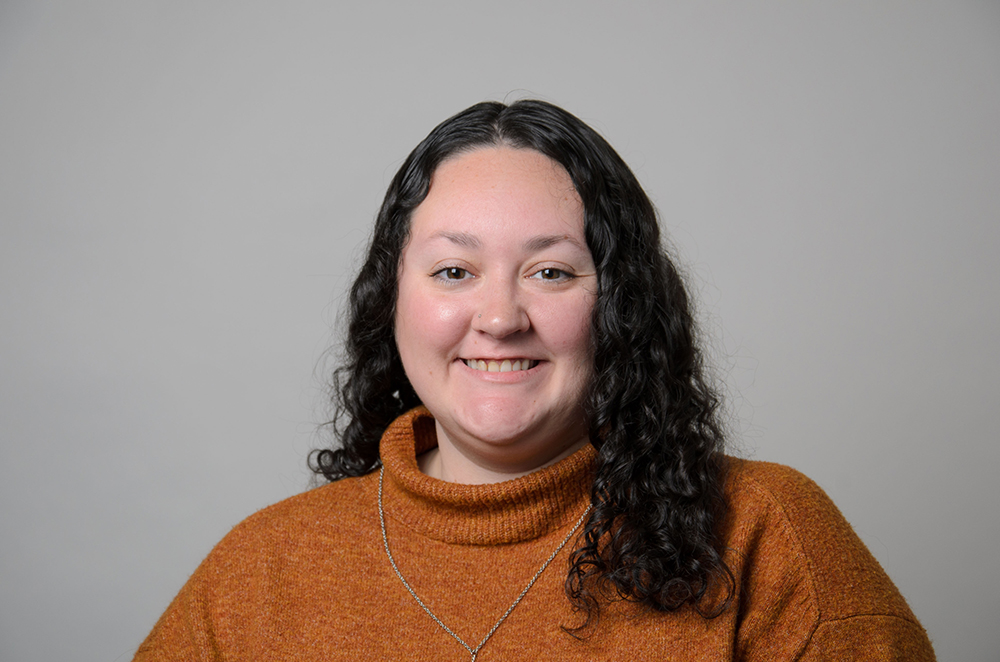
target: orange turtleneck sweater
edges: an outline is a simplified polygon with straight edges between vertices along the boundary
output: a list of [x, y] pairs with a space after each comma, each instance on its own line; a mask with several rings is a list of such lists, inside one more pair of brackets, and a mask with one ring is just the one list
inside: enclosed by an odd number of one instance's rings
[[[732, 607], [715, 619], [705, 619], [690, 609], [663, 615], [620, 602], [604, 606], [599, 624], [584, 639], [573, 638], [561, 627], [578, 625], [563, 589], [571, 540], [478, 654], [478, 662], [506, 660], [666, 660], [703, 661], [935, 660], [926, 634], [886, 575], [825, 494], [803, 475], [780, 465], [734, 460], [727, 488], [731, 514], [725, 534], [728, 562], [740, 586]], [[395, 575], [384, 550], [377, 505], [378, 471], [360, 478], [342, 480], [297, 496], [260, 511], [234, 528], [197, 569], [136, 653], [136, 661], [192, 661], [469, 660], [472, 656], [421, 609]], [[490, 485], [455, 485], [426, 477], [417, 467], [416, 456], [435, 445], [434, 422], [425, 409], [417, 409], [398, 419], [383, 436], [384, 504], [388, 542], [400, 570], [419, 596], [448, 627], [475, 648], [575, 524], [587, 505], [595, 452], [590, 446], [554, 465], [518, 479]]]

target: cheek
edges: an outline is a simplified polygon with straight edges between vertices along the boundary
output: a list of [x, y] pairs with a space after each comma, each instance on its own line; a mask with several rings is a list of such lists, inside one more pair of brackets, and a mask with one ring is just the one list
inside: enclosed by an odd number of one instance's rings
[[544, 322], [538, 325], [539, 334], [544, 336], [549, 347], [558, 353], [578, 359], [582, 365], [591, 365], [591, 320], [594, 301], [593, 295], [582, 293], [578, 297], [560, 301], [555, 305], [544, 306]]
[[449, 301], [419, 292], [401, 288], [399, 301], [397, 305], [396, 339], [405, 368], [409, 371], [409, 364], [420, 361], [424, 361], [432, 354], [447, 353], [463, 335], [464, 322], [461, 308], [453, 301]]

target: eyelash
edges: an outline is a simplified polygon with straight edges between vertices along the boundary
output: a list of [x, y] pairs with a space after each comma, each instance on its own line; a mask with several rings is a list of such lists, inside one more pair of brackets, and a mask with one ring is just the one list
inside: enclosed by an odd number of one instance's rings
[[[548, 267], [540, 269], [528, 277], [530, 278], [540, 277], [538, 279], [552, 282], [561, 281], [567, 281], [575, 278], [575, 275], [563, 269]], [[543, 274], [546, 272], [553, 272], [559, 275], [557, 278], [546, 278]]]
[[[469, 274], [468, 270], [464, 268], [455, 266], [447, 266], [449, 267], [444, 267], [433, 273], [431, 275], [436, 278], [447, 281], [454, 281], [465, 280], [465, 276]], [[460, 278], [451, 278], [448, 274], [452, 272], [460, 272], [464, 276]]]
[[[552, 282], [567, 281], [575, 278], [575, 275], [563, 269], [547, 267], [538, 270], [529, 276], [529, 278]], [[463, 280], [470, 275], [468, 270], [464, 268], [455, 266], [442, 267], [430, 276], [446, 281], [453, 282]], [[553, 278], [545, 277], [546, 273], [558, 275]], [[451, 278], [452, 274], [461, 277]]]

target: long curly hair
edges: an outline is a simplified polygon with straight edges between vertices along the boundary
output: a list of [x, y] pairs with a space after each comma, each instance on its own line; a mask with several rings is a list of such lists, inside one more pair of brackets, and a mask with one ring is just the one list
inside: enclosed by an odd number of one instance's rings
[[333, 428], [340, 447], [313, 451], [311, 467], [331, 481], [366, 474], [379, 466], [379, 440], [393, 420], [421, 402], [406, 376], [395, 341], [394, 321], [400, 257], [408, 237], [411, 214], [427, 195], [434, 171], [447, 158], [485, 146], [503, 146], [536, 150], [564, 166], [583, 202], [585, 237], [596, 267], [598, 290], [592, 317], [594, 371], [586, 402], [590, 439], [599, 452], [591, 498], [593, 508], [584, 526], [580, 546], [573, 552], [565, 589], [574, 608], [586, 615], [581, 629], [598, 617], [602, 600], [625, 599], [665, 612], [690, 604], [706, 617], [722, 612], [732, 600], [735, 579], [723, 560], [718, 530], [725, 515], [723, 433], [718, 417], [719, 399], [709, 384], [697, 343], [691, 302], [678, 269], [663, 250], [655, 209], [628, 166], [604, 139], [574, 115], [543, 101], [523, 100], [507, 105], [496, 102], [479, 103], [441, 123], [412, 151], [393, 178], [379, 212], [365, 262], [351, 290], [344, 363], [333, 375]]

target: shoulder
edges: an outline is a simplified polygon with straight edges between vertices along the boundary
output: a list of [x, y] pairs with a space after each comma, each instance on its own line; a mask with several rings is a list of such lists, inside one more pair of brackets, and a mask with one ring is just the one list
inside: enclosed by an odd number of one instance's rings
[[296, 549], [321, 547], [342, 544], [345, 539], [345, 531], [357, 530], [373, 518], [377, 519], [373, 474], [357, 478], [348, 478], [312, 489], [259, 510], [236, 525], [218, 544], [212, 552], [209, 559], [218, 562], [236, 558], [244, 560], [251, 556], [260, 559], [286, 556]]
[[351, 573], [367, 566], [380, 548], [380, 538], [376, 500], [377, 476], [368, 475], [358, 478], [347, 478], [294, 496], [260, 510], [237, 524], [209, 553], [188, 581], [180, 595], [198, 602], [240, 610], [239, 604], [266, 604], [285, 600], [321, 576], [327, 580], [350, 581]]
[[[731, 459], [728, 469], [726, 493], [729, 509], [725, 532], [728, 559], [738, 578], [744, 634], [750, 639], [766, 639], [771, 628], [796, 629], [799, 635], [787, 641], [798, 640], [804, 648], [799, 651], [803, 655], [834, 631], [841, 642], [872, 630], [929, 648], [924, 631], [895, 586], [834, 503], [816, 483], [798, 471], [779, 464]], [[872, 645], [869, 637], [865, 639], [864, 646]]]
[[727, 487], [729, 510], [728, 539], [741, 553], [752, 555], [756, 572], [777, 565], [786, 573], [798, 575], [808, 582], [818, 604], [829, 618], [843, 617], [852, 612], [898, 614], [913, 618], [907, 606], [879, 564], [829, 497], [814, 481], [792, 468], [767, 462], [733, 460], [730, 464]]
[[[349, 593], [355, 591], [380, 541], [375, 538], [378, 527], [375, 506], [375, 479], [370, 475], [359, 478], [346, 479], [302, 493], [260, 510], [235, 526], [209, 553], [171, 603], [137, 653], [136, 660], [199, 659], [199, 651], [230, 649], [238, 652], [247, 641], [246, 632], [266, 632], [275, 619], [289, 618], [293, 612], [328, 603], [302, 599], [320, 594], [335, 602], [340, 584]], [[259, 652], [249, 653], [235, 653], [232, 659], [261, 659]]]
[[731, 458], [728, 465], [726, 491], [730, 512], [730, 524], [735, 527], [734, 533], [749, 534], [748, 526], [758, 533], [788, 536], [794, 539], [788, 542], [810, 557], [821, 554], [831, 546], [855, 547], [859, 540], [837, 507], [821, 488], [807, 476], [787, 466], [768, 462], [740, 460]]

